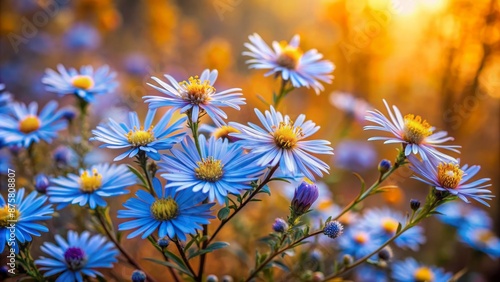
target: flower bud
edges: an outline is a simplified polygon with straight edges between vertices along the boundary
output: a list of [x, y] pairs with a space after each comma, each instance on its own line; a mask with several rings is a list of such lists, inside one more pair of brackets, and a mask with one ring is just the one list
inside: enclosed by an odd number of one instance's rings
[[75, 109], [71, 107], [67, 107], [62, 110], [62, 113], [63, 111], [62, 117], [70, 122], [76, 117], [76, 109]]
[[384, 261], [388, 261], [392, 259], [393, 255], [392, 249], [390, 247], [386, 246], [380, 252], [379, 250], [378, 257], [379, 259]]
[[410, 206], [413, 211], [414, 211], [418, 210], [421, 204], [421, 202], [419, 200], [415, 199], [411, 199], [410, 202]]
[[288, 225], [286, 221], [280, 218], [276, 218], [274, 223], [273, 223], [272, 227], [275, 232], [282, 233], [286, 232], [288, 229]]
[[211, 274], [207, 276], [206, 281], [207, 282], [218, 282], [218, 279], [216, 275]]
[[131, 277], [132, 282], [142, 282], [146, 281], [146, 274], [142, 271], [138, 270], [134, 270]]
[[302, 215], [308, 211], [311, 206], [317, 199], [319, 195], [317, 185], [303, 181], [295, 190], [294, 196], [292, 200], [291, 207], [294, 214], [298, 216]]
[[324, 274], [322, 272], [318, 271], [317, 271], [312, 274], [312, 281], [315, 282], [320, 282], [324, 280], [325, 278]]
[[222, 282], [232, 282], [234, 281], [232, 277], [229, 275], [224, 275], [222, 278]]
[[382, 174], [384, 174], [390, 170], [392, 165], [390, 161], [386, 159], [382, 159], [384, 160], [381, 160], [378, 166], [378, 171]]
[[329, 237], [329, 238], [334, 239], [341, 235], [343, 232], [343, 227], [341, 223], [335, 220], [336, 221], [333, 221], [327, 222], [323, 230], [324, 234]]
[[35, 178], [35, 189], [40, 193], [45, 193], [50, 184], [50, 182], [48, 178], [45, 174], [38, 174]]
[[348, 254], [345, 254], [342, 259], [344, 265], [347, 266], [353, 263], [354, 260], [352, 256]]
[[157, 242], [158, 246], [162, 248], [167, 248], [169, 246], [170, 242], [168, 238], [166, 237], [162, 237], [164, 238], [159, 238]]
[[66, 146], [59, 146], [54, 150], [53, 154], [53, 158], [57, 165], [63, 165], [61, 166], [71, 165], [74, 161], [76, 159], [76, 155], [73, 150]]

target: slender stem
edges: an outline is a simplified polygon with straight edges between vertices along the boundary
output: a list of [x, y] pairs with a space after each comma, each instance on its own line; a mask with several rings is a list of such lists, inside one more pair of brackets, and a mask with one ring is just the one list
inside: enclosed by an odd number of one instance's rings
[[87, 121], [88, 107], [88, 102], [81, 98], [79, 98], [78, 101], [78, 107], [80, 111], [79, 120], [80, 118], [80, 136], [81, 138], [79, 146], [77, 152], [79, 158], [78, 163], [79, 161], [79, 165], [80, 169], [85, 167], [84, 158], [89, 148], [88, 142], [89, 136], [88, 137], [89, 130]]
[[199, 145], [198, 131], [199, 121], [193, 122], [191, 119], [191, 117], [188, 113], [188, 126], [191, 130], [192, 132], [193, 138], [195, 142], [196, 147], [200, 156], [201, 157], [202, 157], [200, 143]]
[[145, 152], [141, 150], [137, 156], [139, 163], [139, 164], [145, 175], [149, 188], [150, 193], [154, 196], [152, 197], [156, 197], [152, 182], [151, 177], [147, 169], [147, 165], [148, 157], [147, 157]]
[[282, 99], [286, 96], [286, 94], [292, 90], [293, 89], [286, 89], [287, 83], [288, 85], [289, 80], [282, 79], [281, 85], [278, 96], [276, 96], [276, 97], [273, 102], [274, 102], [274, 107], [277, 108]]
[[172, 240], [175, 244], [179, 252], [184, 263], [189, 270], [192, 274], [193, 278], [196, 280], [201, 279], [196, 274], [196, 273], [191, 266], [188, 259], [185, 254], [184, 250], [180, 244], [178, 240], [174, 239], [175, 240]]
[[[161, 253], [165, 260], [165, 261], [169, 262], [171, 260], [165, 254], [164, 250], [167, 248], [160, 247], [157, 243], [154, 242], [158, 242], [154, 235], [150, 235], [148, 238], [152, 245]], [[180, 282], [180, 278], [179, 278], [177, 273], [172, 267], [168, 266], [167, 267], [167, 268], [176, 282]]]
[[207, 241], [209, 243], [213, 240], [220, 231], [224, 225], [228, 222], [247, 204], [256, 196], [259, 192], [270, 180], [272, 176], [279, 166], [277, 165], [271, 169], [266, 177], [256, 189], [251, 193], [249, 197], [245, 199], [239, 207], [237, 207], [235, 211], [226, 219], [222, 221], [213, 234]]
[[107, 236], [114, 244], [131, 265], [135, 268], [142, 271], [146, 274], [148, 281], [153, 282], [157, 281], [156, 280], [144, 271], [140, 266], [133, 258], [121, 245], [109, 230], [107, 225], [102, 217], [101, 213], [97, 210], [95, 213], [97, 218], [99, 221], [105, 232]]

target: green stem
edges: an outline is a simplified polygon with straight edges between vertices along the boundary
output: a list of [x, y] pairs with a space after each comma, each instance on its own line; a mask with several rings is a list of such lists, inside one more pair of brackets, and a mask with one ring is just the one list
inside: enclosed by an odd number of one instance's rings
[[278, 96], [275, 96], [273, 100], [274, 107], [277, 109], [282, 99], [292, 90], [293, 90], [293, 87], [287, 89], [286, 87], [289, 82], [289, 80], [286, 80], [282, 79], [282, 80]]
[[89, 150], [89, 146], [88, 142], [89, 136], [89, 131], [87, 119], [88, 113], [88, 102], [81, 98], [78, 98], [78, 106], [80, 113], [79, 117], [80, 127], [80, 135], [81, 139], [78, 148], [77, 152], [79, 159], [78, 161], [80, 169], [85, 167], [84, 158]]
[[133, 267], [146, 273], [147, 279], [147, 280], [151, 282], [155, 282], [156, 280], [144, 271], [140, 266], [133, 258], [121, 245], [109, 229], [102, 214], [101, 213], [101, 209], [100, 211], [99, 209], [95, 211], [95, 215], [105, 232], [107, 236], [113, 243], [116, 247]]
[[143, 171], [146, 177], [147, 185], [148, 183], [148, 188], [150, 192], [153, 197], [156, 197], [155, 191], [153, 187], [152, 181], [152, 177], [148, 171], [147, 166], [148, 158], [145, 152], [141, 150], [137, 156], [138, 161], [139, 165]]
[[184, 263], [191, 273], [193, 278], [197, 281], [202, 281], [197, 279], [201, 279], [201, 277], [197, 277], [196, 273], [190, 264], [188, 259], [185, 254], [184, 250], [177, 239], [173, 239], [172, 240], [175, 244], [179, 252]]

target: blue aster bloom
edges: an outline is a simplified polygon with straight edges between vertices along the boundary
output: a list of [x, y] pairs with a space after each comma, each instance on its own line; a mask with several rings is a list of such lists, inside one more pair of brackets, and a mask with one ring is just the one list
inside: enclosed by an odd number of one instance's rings
[[209, 219], [215, 218], [211, 213], [210, 208], [216, 203], [204, 204], [200, 204], [205, 197], [195, 193], [188, 189], [177, 191], [174, 189], [165, 189], [157, 178], [153, 178], [153, 187], [157, 198], [142, 190], [137, 191], [136, 198], [132, 198], [126, 201], [123, 205], [127, 209], [118, 211], [118, 218], [128, 219], [129, 220], [119, 225], [119, 231], [137, 229], [129, 234], [126, 238], [132, 238], [141, 234], [143, 239], [149, 236], [156, 230], [158, 230], [158, 237], [162, 238], [167, 236], [171, 239], [177, 238], [181, 240], [186, 240], [186, 234], [195, 234], [197, 230], [202, 230], [202, 224], [209, 224]]
[[42, 79], [42, 82], [47, 85], [46, 90], [62, 95], [73, 94], [87, 102], [93, 102], [95, 98], [94, 96], [108, 93], [114, 90], [119, 84], [115, 81], [116, 73], [110, 71], [109, 67], [106, 65], [101, 67], [94, 71], [93, 66], [82, 66], [79, 71], [73, 68], [66, 69], [63, 65], [58, 65], [57, 69], [59, 73], [51, 69], [47, 69], [45, 75]]
[[384, 241], [379, 237], [365, 230], [358, 227], [351, 227], [345, 229], [344, 233], [337, 240], [339, 248], [342, 254], [346, 254], [351, 255], [354, 259], [359, 259], [375, 251]]
[[[406, 219], [404, 215], [400, 213], [387, 208], [375, 208], [366, 211], [359, 223], [360, 227], [378, 237], [384, 241], [386, 241], [395, 235], [399, 223], [401, 223], [403, 229], [405, 226]], [[414, 226], [400, 235], [394, 242], [398, 247], [405, 248], [409, 248], [415, 251], [419, 249], [419, 245], [423, 244], [426, 240], [423, 232], [423, 228], [419, 226]]]
[[171, 151], [172, 155], [167, 155], [159, 165], [163, 173], [161, 176], [167, 180], [167, 189], [170, 188], [180, 190], [189, 188], [194, 193], [202, 193], [211, 201], [217, 200], [220, 204], [224, 204], [228, 194], [238, 194], [243, 190], [252, 189], [250, 182], [257, 179], [263, 171], [261, 167], [254, 164], [255, 158], [251, 155], [245, 154], [243, 149], [239, 146], [229, 143], [227, 139], [216, 139], [214, 136], [207, 140], [203, 135], [199, 135], [199, 140], [201, 152], [201, 157], [198, 152], [195, 144], [191, 137], [187, 137], [181, 144], [183, 150], [173, 149]]
[[89, 50], [93, 50], [100, 46], [101, 38], [98, 30], [92, 26], [88, 24], [84, 23], [77, 23], [72, 26], [64, 35], [63, 40], [64, 40], [64, 44], [68, 49], [76, 51]]
[[458, 161], [453, 161], [434, 159], [432, 158], [428, 161], [423, 162], [414, 157], [409, 158], [411, 164], [410, 168], [420, 176], [411, 177], [434, 187], [437, 190], [447, 192], [458, 197], [466, 203], [470, 203], [469, 198], [473, 199], [489, 207], [489, 204], [484, 200], [491, 200], [494, 196], [489, 189], [483, 189], [492, 185], [490, 184], [483, 184], [491, 180], [488, 178], [484, 178], [469, 182], [468, 181], [478, 173], [481, 166], [475, 165], [469, 167], [467, 164], [460, 167]]
[[250, 153], [256, 155], [258, 159], [257, 164], [261, 166], [274, 166], [279, 164], [282, 172], [292, 175], [303, 174], [308, 178], [312, 180], [314, 179], [312, 172], [322, 177], [322, 172], [328, 172], [329, 168], [327, 164], [311, 154], [333, 154], [333, 149], [329, 146], [331, 142], [324, 140], [303, 140], [318, 131], [320, 127], [311, 121], [305, 121], [305, 115], [300, 115], [294, 123], [288, 115], [284, 116], [278, 112], [271, 106], [270, 112], [266, 111], [265, 116], [257, 109], [254, 111], [265, 128], [262, 128], [252, 123], [247, 126], [237, 123], [231, 122], [228, 124], [241, 132], [239, 133], [232, 133], [229, 135], [242, 139], [236, 143], [239, 143], [245, 148], [250, 150]]
[[335, 164], [336, 167], [351, 171], [362, 171], [367, 170], [373, 168], [373, 166], [377, 161], [377, 154], [374, 147], [369, 143], [365, 141], [360, 141], [344, 140], [339, 143], [336, 147]]
[[454, 201], [454, 202], [445, 203], [437, 208], [437, 211], [442, 214], [437, 215], [439, 220], [449, 225], [453, 226], [457, 228], [461, 228], [465, 226], [476, 227], [487, 227], [487, 228], [492, 226], [492, 220], [487, 212], [472, 205], [461, 202]]
[[61, 117], [64, 113], [63, 109], [57, 110], [58, 103], [54, 101], [50, 101], [41, 111], [38, 115], [38, 104], [34, 101], [27, 106], [22, 103], [12, 103], [12, 116], [4, 114], [0, 114], [0, 139], [3, 139], [4, 143], [8, 145], [17, 145], [27, 147], [34, 142], [37, 143], [43, 140], [49, 143], [58, 136], [58, 131], [65, 129], [67, 126], [67, 121]]
[[331, 83], [333, 78], [331, 74], [335, 68], [334, 64], [327, 60], [322, 60], [323, 56], [316, 49], [312, 49], [304, 53], [299, 47], [300, 39], [299, 35], [294, 36], [289, 43], [284, 42], [280, 43], [273, 41], [272, 46], [272, 50], [257, 33], [249, 36], [250, 43], [246, 43], [243, 45], [249, 49], [242, 54], [253, 58], [247, 61], [250, 68], [259, 69], [265, 69], [269, 70], [265, 75], [267, 76], [275, 74], [279, 74], [285, 80], [291, 81], [292, 85], [297, 88], [302, 87], [313, 88], [317, 94], [325, 89], [320, 82]]
[[12, 102], [12, 96], [10, 93], [4, 92], [5, 88], [5, 86], [4, 84], [0, 84], [0, 114], [5, 114], [10, 112], [10, 108], [9, 106]]
[[[48, 232], [48, 228], [38, 222], [51, 219], [54, 211], [50, 204], [44, 205], [48, 198], [45, 196], [38, 196], [37, 192], [33, 191], [25, 197], [25, 189], [21, 188], [15, 192], [15, 196], [7, 198], [7, 202], [0, 194], [0, 253], [2, 253], [6, 244], [11, 248], [15, 249], [17, 254], [19, 250], [19, 243], [23, 244], [32, 241], [32, 236], [41, 236], [40, 232]], [[12, 230], [15, 234], [14, 240], [10, 240]], [[12, 224], [16, 225], [12, 228]]]
[[440, 159], [454, 160], [456, 159], [437, 150], [438, 149], [444, 149], [459, 153], [457, 149], [461, 146], [453, 145], [444, 145], [445, 142], [455, 140], [451, 137], [447, 137], [447, 132], [443, 131], [435, 132], [435, 127], [433, 127], [425, 120], [420, 117], [412, 114], [408, 114], [403, 117], [397, 106], [393, 106], [394, 114], [385, 100], [383, 100], [389, 114], [390, 120], [383, 114], [377, 110], [367, 112], [366, 120], [378, 124], [363, 127], [366, 130], [378, 130], [391, 133], [394, 136], [388, 137], [372, 137], [367, 140], [385, 140], [385, 144], [399, 143], [403, 144], [405, 156], [413, 154], [419, 154], [425, 161], [432, 157]]
[[142, 126], [136, 112], [130, 112], [128, 123], [119, 123], [110, 118], [107, 126], [104, 125], [98, 126], [96, 130], [91, 130], [94, 136], [90, 140], [94, 140], [106, 143], [99, 147], [114, 149], [127, 149], [126, 151], [115, 158], [114, 161], [122, 160], [126, 157], [135, 157], [140, 151], [145, 152], [147, 156], [157, 161], [160, 160], [160, 150], [166, 150], [171, 148], [174, 144], [178, 143], [185, 133], [181, 132], [175, 133], [183, 128], [186, 116], [176, 121], [171, 125], [167, 126], [172, 118], [173, 112], [170, 110], [165, 113], [155, 126], [153, 122], [156, 113], [156, 109], [150, 109], [146, 116], [144, 126]]
[[408, 258], [403, 261], [394, 262], [392, 266], [392, 277], [395, 281], [400, 282], [418, 282], [422, 281], [445, 282], [450, 281], [452, 274], [444, 271], [443, 269], [432, 266], [431, 267], [418, 263], [414, 258]]
[[136, 176], [124, 165], [97, 164], [92, 166], [88, 170], [80, 168], [79, 175], [70, 173], [66, 176], [62, 176], [57, 178], [51, 179], [51, 184], [47, 189], [47, 194], [50, 198], [50, 202], [58, 204], [58, 209], [63, 208], [70, 204], [78, 204], [83, 207], [88, 204], [91, 209], [95, 209], [98, 205], [102, 207], [107, 205], [104, 197], [111, 197], [128, 193], [127, 187], [136, 184]]
[[84, 276], [95, 278], [97, 276], [104, 277], [97, 269], [102, 268], [113, 268], [113, 263], [117, 262], [118, 251], [115, 249], [114, 245], [101, 235], [92, 235], [87, 231], [80, 234], [74, 231], [69, 231], [66, 240], [60, 235], [55, 235], [56, 244], [45, 242], [40, 249], [50, 257], [42, 256], [34, 262], [44, 273], [44, 277], [49, 277], [54, 275], [58, 275], [56, 282], [75, 282], [73, 281], [84, 282]]
[[470, 247], [474, 249], [482, 252], [494, 259], [496, 258], [500, 258], [500, 238], [496, 235], [493, 232], [490, 228], [484, 227], [465, 226], [462, 228], [460, 228], [458, 232], [460, 241], [464, 243]]
[[228, 117], [220, 107], [229, 107], [240, 110], [239, 105], [244, 105], [245, 98], [242, 98], [241, 88], [233, 88], [219, 92], [213, 87], [218, 75], [218, 71], [205, 69], [202, 73], [200, 77], [190, 77], [188, 81], [178, 82], [170, 75], [165, 75], [170, 84], [163, 81], [156, 77], [151, 78], [161, 86], [157, 86], [147, 83], [152, 87], [166, 95], [166, 97], [154, 96], [147, 96], [143, 97], [146, 103], [149, 103], [149, 108], [154, 109], [160, 107], [171, 107], [175, 110], [180, 110], [181, 113], [187, 113], [191, 121], [196, 122], [205, 112], [218, 127], [226, 123], [222, 120]]
[[387, 282], [390, 280], [387, 276], [387, 272], [385, 269], [371, 265], [367, 264], [364, 264], [360, 266], [355, 268], [355, 274], [356, 282]]

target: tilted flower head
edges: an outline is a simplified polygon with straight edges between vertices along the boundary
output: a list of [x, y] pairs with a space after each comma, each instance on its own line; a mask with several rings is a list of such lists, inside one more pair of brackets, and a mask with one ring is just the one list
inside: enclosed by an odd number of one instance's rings
[[295, 190], [294, 196], [291, 203], [291, 208], [294, 213], [299, 216], [307, 212], [314, 202], [318, 199], [319, 193], [317, 186], [313, 183], [309, 181], [303, 181]]
[[458, 234], [461, 241], [469, 246], [474, 249], [482, 252], [494, 259], [496, 258], [500, 258], [500, 239], [491, 229], [486, 227], [472, 226], [465, 226], [460, 228]]
[[245, 47], [249, 49], [242, 54], [253, 58], [247, 61], [251, 68], [258, 69], [268, 69], [266, 76], [274, 74], [280, 74], [284, 80], [289, 80], [295, 88], [302, 87], [313, 88], [317, 94], [325, 89], [320, 82], [331, 83], [333, 77], [331, 74], [335, 68], [334, 64], [326, 60], [322, 60], [323, 56], [316, 49], [312, 49], [304, 53], [299, 47], [300, 41], [299, 35], [295, 35], [289, 43], [273, 41], [272, 45], [273, 49], [270, 48], [259, 35], [255, 33], [249, 37], [251, 43], [244, 43]]
[[[48, 198], [45, 196], [38, 196], [38, 192], [34, 191], [29, 194], [25, 197], [25, 188], [17, 189], [13, 204], [9, 198], [8, 204], [4, 199], [2, 195], [0, 195], [0, 253], [3, 253], [5, 245], [9, 242], [10, 248], [14, 248], [17, 254], [19, 247], [19, 243], [24, 243], [32, 241], [32, 236], [41, 236], [40, 232], [48, 232], [48, 228], [37, 222], [47, 220], [52, 218], [53, 209], [52, 209], [51, 205], [44, 205]], [[15, 241], [12, 241], [11, 234], [12, 230], [15, 234]]]
[[481, 166], [475, 165], [469, 167], [467, 164], [460, 167], [458, 162], [445, 160], [443, 161], [433, 158], [428, 161], [423, 162], [412, 156], [409, 159], [411, 163], [410, 168], [422, 177], [415, 176], [411, 177], [434, 187], [436, 190], [445, 191], [453, 195], [457, 196], [466, 203], [470, 202], [467, 198], [471, 198], [489, 207], [489, 204], [484, 200], [491, 200], [494, 196], [489, 189], [483, 189], [492, 185], [490, 184], [483, 184], [491, 179], [487, 178], [484, 178], [467, 183], [469, 180], [479, 172]]
[[212, 201], [217, 200], [220, 204], [224, 204], [228, 194], [239, 194], [242, 190], [246, 190], [252, 188], [250, 182], [257, 179], [263, 171], [261, 167], [254, 164], [255, 158], [251, 155], [245, 154], [241, 147], [233, 144], [228, 143], [227, 139], [218, 139], [211, 137], [208, 141], [203, 135], [199, 135], [199, 141], [201, 152], [201, 158], [198, 152], [195, 144], [191, 137], [186, 137], [182, 144], [182, 150], [174, 149], [171, 150], [172, 155], [166, 155], [163, 162], [159, 164], [162, 172], [167, 172], [160, 175], [168, 181], [166, 187], [179, 190], [186, 189], [192, 190], [195, 193], [202, 193]]
[[106, 94], [114, 90], [119, 84], [115, 81], [116, 73], [110, 71], [107, 65], [98, 68], [95, 72], [92, 66], [82, 66], [79, 71], [73, 68], [66, 69], [63, 65], [59, 64], [57, 67], [58, 73], [51, 69], [47, 69], [45, 75], [42, 79], [42, 82], [47, 85], [46, 90], [62, 95], [73, 94], [87, 102], [93, 102], [96, 95]]
[[67, 128], [67, 121], [63, 117], [63, 109], [57, 110], [58, 102], [52, 101], [45, 106], [38, 115], [38, 104], [35, 102], [30, 103], [29, 106], [21, 103], [12, 103], [12, 116], [4, 114], [0, 114], [0, 139], [3, 139], [5, 144], [10, 145], [17, 145], [27, 147], [34, 142], [37, 143], [43, 140], [49, 143], [58, 136], [58, 131]]
[[400, 282], [418, 282], [422, 281], [443, 282], [451, 281], [449, 280], [453, 277], [451, 273], [444, 272], [442, 268], [432, 267], [426, 266], [417, 262], [414, 258], [408, 258], [403, 261], [394, 262], [392, 269], [392, 277], [395, 281]]
[[70, 173], [66, 176], [61, 176], [57, 178], [51, 179], [51, 185], [47, 189], [47, 194], [50, 198], [50, 202], [58, 204], [58, 210], [70, 204], [78, 204], [83, 207], [88, 204], [92, 210], [99, 206], [103, 207], [107, 205], [103, 198], [125, 194], [130, 192], [125, 189], [129, 186], [136, 184], [136, 176], [124, 165], [97, 164], [92, 166], [88, 169], [80, 169], [79, 175]]
[[[373, 208], [365, 212], [359, 223], [360, 227], [385, 241], [395, 235], [399, 224], [401, 223], [403, 229], [405, 226], [406, 218], [401, 213], [385, 208]], [[425, 243], [425, 237], [423, 233], [423, 228], [419, 226], [414, 226], [403, 233], [394, 241], [397, 246], [403, 248], [409, 248], [415, 251], [419, 249], [419, 245]]]
[[45, 242], [40, 249], [50, 257], [41, 257], [35, 261], [41, 271], [45, 271], [44, 277], [49, 277], [54, 275], [58, 275], [56, 282], [65, 282], [84, 281], [84, 276], [96, 278], [96, 276], [105, 277], [95, 269], [106, 268], [112, 268], [117, 259], [118, 252], [110, 242], [102, 235], [91, 235], [87, 230], [80, 234], [74, 231], [69, 231], [66, 240], [60, 235], [55, 235], [56, 244]]
[[170, 75], [165, 75], [171, 85], [163, 81], [156, 77], [152, 77], [161, 87], [149, 83], [147, 84], [166, 95], [166, 97], [154, 96], [144, 96], [145, 102], [149, 104], [149, 108], [154, 109], [161, 107], [171, 107], [175, 110], [179, 109], [181, 113], [186, 113], [193, 122], [197, 122], [199, 117], [205, 113], [210, 117], [218, 127], [225, 123], [223, 118], [227, 118], [226, 113], [219, 108], [224, 107], [229, 107], [240, 110], [239, 105], [244, 105], [245, 98], [242, 98], [241, 88], [232, 88], [218, 93], [213, 85], [217, 78], [218, 74], [217, 70], [211, 70], [205, 69], [200, 76], [190, 77], [188, 81], [178, 82]]
[[397, 107], [393, 105], [394, 115], [385, 100], [383, 100], [389, 114], [390, 120], [383, 114], [377, 110], [367, 112], [366, 120], [378, 124], [363, 127], [366, 130], [376, 130], [385, 131], [394, 135], [391, 137], [372, 137], [367, 140], [385, 140], [384, 144], [395, 143], [401, 143], [405, 151], [405, 157], [414, 154], [419, 154], [425, 161], [431, 157], [443, 159], [454, 160], [456, 159], [439, 151], [436, 149], [444, 149], [460, 153], [456, 148], [460, 148], [460, 146], [454, 145], [442, 145], [442, 143], [454, 140], [452, 137], [446, 137], [448, 133], [444, 131], [434, 132], [435, 128], [431, 126], [428, 122], [420, 117], [412, 114], [408, 114], [403, 117], [401, 113]]
[[210, 219], [215, 218], [210, 209], [216, 203], [200, 204], [205, 197], [199, 194], [194, 193], [189, 189], [177, 191], [174, 189], [165, 189], [157, 178], [153, 178], [153, 187], [157, 198], [142, 190], [137, 191], [136, 198], [132, 198], [126, 201], [123, 205], [127, 209], [118, 211], [118, 218], [124, 218], [129, 220], [119, 225], [119, 230], [126, 230], [137, 229], [129, 234], [126, 238], [132, 238], [142, 234], [141, 238], [145, 238], [152, 234], [157, 229], [159, 238], [167, 236], [172, 239], [186, 240], [186, 234], [195, 234], [197, 230], [201, 230], [203, 224], [208, 224]]
[[261, 166], [272, 166], [279, 165], [283, 173], [287, 173], [291, 175], [303, 174], [310, 179], [314, 179], [313, 172], [317, 175], [322, 176], [322, 172], [328, 172], [329, 167], [326, 163], [310, 154], [333, 154], [333, 149], [329, 146], [331, 142], [324, 140], [303, 140], [318, 131], [320, 127], [311, 121], [305, 121], [305, 115], [300, 115], [294, 123], [289, 116], [284, 116], [278, 112], [271, 106], [270, 111], [265, 111], [265, 116], [257, 109], [254, 111], [265, 128], [259, 127], [251, 122], [248, 126], [232, 122], [228, 124], [242, 133], [231, 133], [230, 135], [241, 139], [238, 143], [258, 157], [257, 164]]
[[152, 125], [156, 113], [156, 109], [150, 109], [147, 114], [143, 127], [139, 120], [136, 112], [130, 112], [128, 123], [119, 123], [110, 118], [107, 126], [102, 125], [97, 127], [97, 129], [91, 132], [95, 135], [90, 140], [94, 140], [106, 143], [99, 147], [114, 149], [127, 149], [126, 151], [115, 158], [115, 161], [121, 160], [127, 157], [134, 157], [141, 151], [145, 152], [148, 156], [155, 160], [160, 160], [160, 150], [166, 150], [171, 148], [174, 144], [178, 143], [185, 133], [183, 132], [175, 132], [182, 129], [186, 118], [184, 117], [176, 121], [171, 126], [166, 126], [172, 118], [173, 111], [170, 110], [165, 113], [156, 125]]
[[454, 202], [449, 202], [442, 205], [437, 208], [437, 211], [441, 213], [437, 215], [438, 219], [447, 224], [453, 226], [457, 228], [474, 227], [483, 227], [488, 228], [492, 227], [492, 220], [487, 212], [470, 204], [465, 203], [461, 201], [452, 201]]

